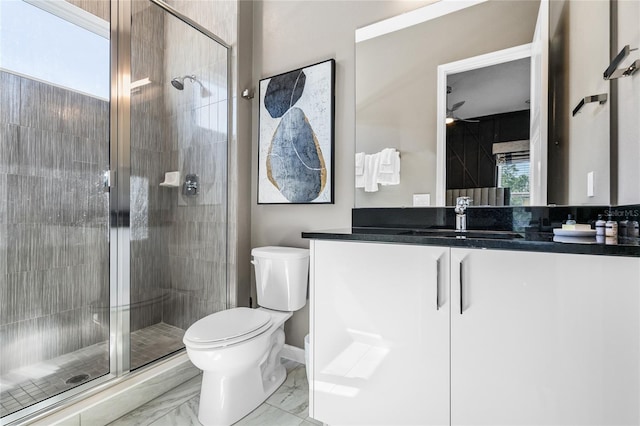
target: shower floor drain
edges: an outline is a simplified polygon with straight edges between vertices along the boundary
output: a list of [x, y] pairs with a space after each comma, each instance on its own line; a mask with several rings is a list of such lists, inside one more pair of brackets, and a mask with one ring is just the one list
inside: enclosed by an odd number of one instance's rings
[[73, 376], [65, 381], [66, 384], [77, 384], [89, 379], [90, 376], [87, 374], [81, 374]]

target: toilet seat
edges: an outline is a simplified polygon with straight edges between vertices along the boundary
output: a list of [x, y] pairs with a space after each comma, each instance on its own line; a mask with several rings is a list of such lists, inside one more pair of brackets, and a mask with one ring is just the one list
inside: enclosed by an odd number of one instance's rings
[[271, 316], [266, 311], [241, 307], [221, 311], [207, 316], [199, 320], [190, 327], [185, 334], [183, 341], [187, 345], [193, 348], [212, 348], [228, 346], [248, 340], [261, 334], [268, 330], [271, 325]]

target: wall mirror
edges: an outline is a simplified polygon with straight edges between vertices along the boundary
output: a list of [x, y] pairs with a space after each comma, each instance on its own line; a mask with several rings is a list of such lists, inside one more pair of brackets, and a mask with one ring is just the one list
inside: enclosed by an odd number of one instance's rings
[[[355, 207], [447, 206], [447, 180], [461, 182], [469, 169], [487, 167], [479, 158], [483, 156], [494, 162], [485, 174], [492, 175], [488, 180], [462, 184], [477, 191], [478, 205], [487, 205], [486, 193], [502, 185], [505, 178], [513, 188], [505, 203], [510, 205], [629, 204], [640, 202], [640, 175], [629, 165], [618, 164], [616, 149], [610, 145], [611, 84], [601, 76], [610, 61], [609, 0], [598, 0], [590, 2], [531, 0], [516, 1], [502, 0], [456, 2], [442, 0], [420, 9], [356, 30], [356, 153], [374, 155], [390, 148], [397, 150], [400, 160], [400, 183], [396, 185], [378, 185], [377, 192], [358, 187], [360, 168], [356, 154]], [[467, 158], [455, 167], [452, 158], [450, 143], [466, 146], [450, 128], [464, 128], [473, 139], [484, 133], [495, 136], [486, 146], [466, 151]], [[638, 115], [639, 76], [632, 76], [619, 84], [632, 86], [628, 91], [633, 108], [628, 114]], [[574, 118], [571, 113], [581, 98], [598, 94], [608, 94], [610, 102], [588, 104]], [[489, 105], [517, 92], [519, 98], [511, 110], [492, 110]], [[519, 49], [515, 58], [483, 63], [483, 59]], [[518, 68], [516, 76], [526, 72], [526, 79], [504, 77], [509, 68], [517, 68], [518, 56], [527, 68]], [[629, 130], [629, 119], [624, 134], [638, 135], [637, 122]], [[640, 151], [629, 144], [626, 150], [639, 160]], [[640, 16], [640, 7], [617, 15]], [[447, 116], [455, 122], [449, 129], [445, 123]], [[620, 44], [636, 43], [633, 37]], [[619, 7], [637, 7], [623, 3]], [[485, 80], [473, 74], [485, 74]]]

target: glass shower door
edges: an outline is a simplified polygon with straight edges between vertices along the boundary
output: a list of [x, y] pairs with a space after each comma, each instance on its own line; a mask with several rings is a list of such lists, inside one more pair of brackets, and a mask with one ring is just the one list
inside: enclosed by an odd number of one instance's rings
[[184, 330], [201, 317], [227, 308], [227, 160], [229, 109], [229, 48], [212, 35], [159, 0], [142, 1], [114, 0], [0, 0], [0, 417], [3, 424], [19, 420], [64, 399], [183, 349]]
[[37, 7], [25, 1], [1, 1], [0, 6], [0, 171], [0, 412], [3, 422], [10, 420], [13, 413], [28, 407], [36, 408], [45, 400], [110, 373], [109, 342], [110, 323], [109, 318], [109, 193], [104, 184], [104, 172], [108, 169], [110, 144], [109, 59], [109, 2], [93, 2], [94, 10], [88, 11], [64, 2], [39, 2]]
[[227, 182], [228, 50], [184, 17], [177, 17], [172, 9], [150, 2], [132, 2], [131, 47], [131, 61], [130, 206], [130, 368], [135, 369], [185, 347], [182, 340], [185, 331], [193, 323], [208, 314], [225, 309], [227, 305]]

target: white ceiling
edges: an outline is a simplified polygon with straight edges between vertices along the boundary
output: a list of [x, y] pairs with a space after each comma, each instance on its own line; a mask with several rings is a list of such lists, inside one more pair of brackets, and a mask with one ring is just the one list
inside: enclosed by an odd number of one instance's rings
[[461, 100], [466, 102], [453, 113], [459, 118], [470, 118], [502, 113], [529, 109], [530, 87], [530, 57], [518, 60], [456, 74], [449, 75], [446, 84], [452, 88], [451, 92], [448, 96], [448, 108]]

